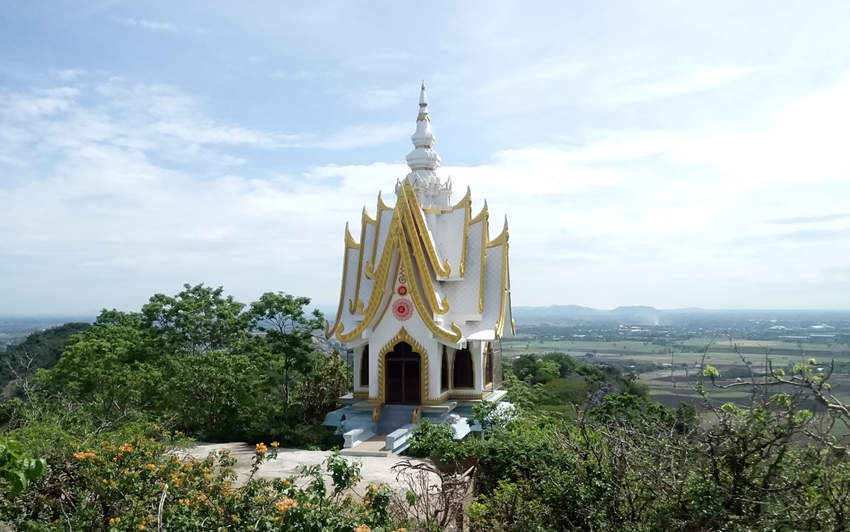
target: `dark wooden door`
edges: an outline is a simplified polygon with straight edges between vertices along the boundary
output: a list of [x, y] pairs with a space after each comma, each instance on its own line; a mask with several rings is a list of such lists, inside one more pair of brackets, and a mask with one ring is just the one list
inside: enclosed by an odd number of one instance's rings
[[401, 342], [394, 347], [393, 352], [387, 354], [385, 360], [385, 403], [390, 404], [421, 404], [421, 356], [413, 351], [410, 345], [405, 342]]

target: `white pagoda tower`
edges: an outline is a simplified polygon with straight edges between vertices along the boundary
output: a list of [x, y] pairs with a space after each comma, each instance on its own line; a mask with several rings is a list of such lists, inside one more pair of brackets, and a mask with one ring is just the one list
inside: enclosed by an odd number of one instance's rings
[[395, 183], [396, 203], [391, 208], [379, 194], [374, 218], [363, 208], [359, 239], [354, 238], [346, 224], [343, 271], [339, 305], [334, 323], [326, 325], [325, 335], [348, 345], [354, 352], [354, 393], [340, 399], [347, 407], [331, 413], [325, 423], [343, 427], [347, 449], [369, 439], [381, 443], [386, 434], [386, 452], [402, 451], [408, 432], [423, 415], [451, 423], [457, 439], [465, 436], [470, 429], [466, 421], [471, 414], [471, 405], [482, 400], [500, 401], [505, 395], [499, 388], [500, 338], [513, 332], [510, 297], [507, 219], [500, 234], [490, 238], [487, 202], [474, 216], [470, 189], [457, 203], [452, 203], [452, 179], [441, 180], [437, 172], [442, 159], [433, 149], [436, 138], [432, 131], [424, 82], [421, 91], [415, 132], [411, 138], [414, 148], [406, 157], [411, 172]]

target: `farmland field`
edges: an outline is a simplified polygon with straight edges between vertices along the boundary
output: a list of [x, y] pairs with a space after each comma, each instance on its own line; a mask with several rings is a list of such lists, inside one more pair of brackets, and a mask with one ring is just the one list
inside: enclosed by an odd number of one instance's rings
[[[649, 386], [650, 394], [659, 401], [669, 406], [677, 406], [682, 400], [696, 405], [703, 401], [694, 387], [703, 370], [697, 365], [703, 363], [716, 367], [722, 375], [730, 371], [746, 375], [746, 361], [757, 375], [766, 372], [766, 361], [768, 357], [775, 368], [814, 358], [821, 364], [827, 364], [831, 360], [850, 362], [850, 345], [809, 344], [797, 345], [789, 342], [734, 339], [716, 340], [712, 343], [712, 338], [694, 338], [673, 345], [663, 346], [648, 342], [634, 341], [605, 342], [556, 340], [515, 340], [502, 342], [502, 355], [506, 364], [522, 355], [531, 353], [542, 354], [553, 352], [567, 353], [578, 358], [584, 358], [590, 353], [594, 362], [610, 361], [625, 364], [629, 361], [654, 363], [665, 367], [639, 375], [640, 379]], [[748, 403], [750, 394], [744, 387], [729, 389], [711, 389], [711, 396], [718, 402]], [[836, 375], [830, 379], [837, 399], [850, 401], [850, 376]], [[729, 384], [735, 379], [722, 379], [720, 383]], [[737, 345], [737, 351], [731, 345]]]

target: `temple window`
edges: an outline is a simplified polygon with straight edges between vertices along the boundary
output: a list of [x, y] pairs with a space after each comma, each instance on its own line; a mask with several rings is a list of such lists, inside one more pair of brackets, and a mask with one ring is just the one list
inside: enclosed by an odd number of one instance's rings
[[474, 375], [472, 354], [467, 347], [458, 351], [455, 356], [453, 370], [453, 388], [474, 388]]
[[493, 360], [494, 354], [492, 345], [491, 341], [486, 344], [485, 361], [485, 385], [491, 384], [493, 381]]
[[361, 387], [365, 387], [369, 386], [369, 348], [368, 344], [363, 347], [361, 355], [360, 364], [360, 383]]
[[444, 345], [442, 349], [441, 368], [441, 392], [445, 391], [449, 389], [449, 373], [448, 360], [447, 349]]

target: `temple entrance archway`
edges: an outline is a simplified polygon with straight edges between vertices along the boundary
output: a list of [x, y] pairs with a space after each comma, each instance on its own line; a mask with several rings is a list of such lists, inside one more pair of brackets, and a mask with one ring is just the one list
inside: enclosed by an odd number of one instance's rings
[[422, 367], [420, 354], [413, 351], [412, 345], [403, 341], [396, 344], [391, 352], [387, 353], [385, 359], [385, 404], [404, 404], [417, 405], [421, 403], [421, 375]]

